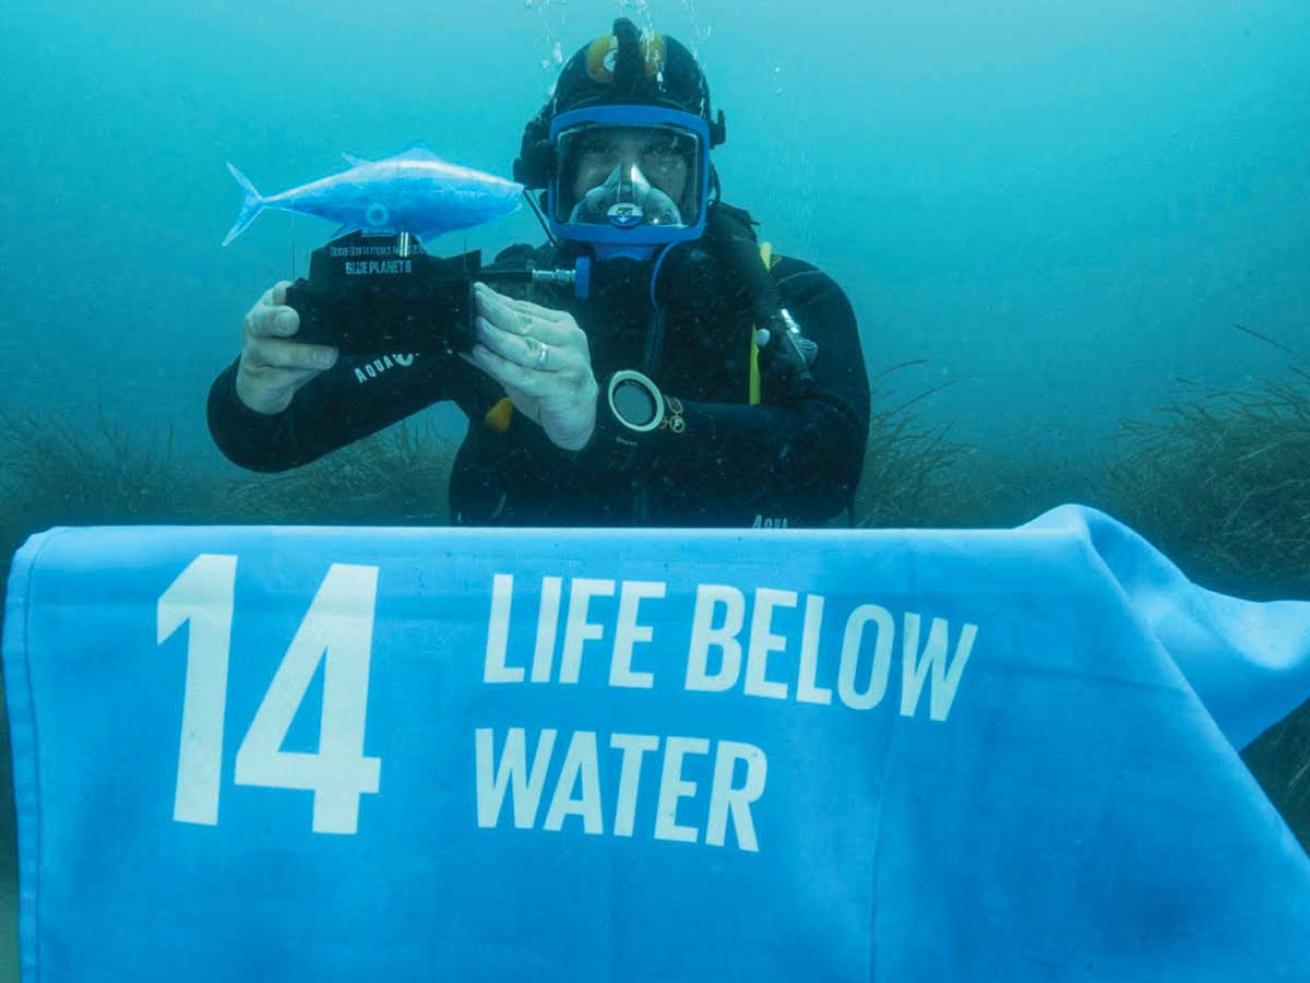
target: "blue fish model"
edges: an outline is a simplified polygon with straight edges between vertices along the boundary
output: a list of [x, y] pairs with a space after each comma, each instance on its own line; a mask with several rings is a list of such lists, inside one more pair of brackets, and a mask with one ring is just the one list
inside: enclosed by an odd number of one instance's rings
[[419, 143], [394, 156], [372, 162], [347, 154], [343, 156], [352, 166], [346, 171], [270, 196], [262, 196], [234, 164], [226, 165], [246, 195], [239, 216], [223, 241], [224, 247], [242, 233], [265, 208], [272, 208], [312, 215], [341, 223], [340, 235], [358, 230], [381, 233], [408, 231], [425, 241], [449, 231], [472, 227], [515, 211], [522, 203], [522, 185], [442, 160], [427, 144]]

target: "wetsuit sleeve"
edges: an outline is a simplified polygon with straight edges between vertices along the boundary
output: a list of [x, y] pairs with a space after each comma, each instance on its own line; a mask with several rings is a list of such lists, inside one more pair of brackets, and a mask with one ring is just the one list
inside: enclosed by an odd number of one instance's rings
[[859, 479], [869, 425], [870, 405], [869, 383], [854, 313], [846, 296], [833, 280], [806, 264], [790, 261], [778, 279], [782, 301], [807, 336], [819, 345], [811, 370], [812, 381], [798, 392], [772, 398], [765, 379], [764, 401], [757, 405], [665, 400], [675, 407], [681, 402], [683, 426], [664, 428], [652, 435], [653, 478], [693, 506], [696, 495], [769, 519], [786, 519], [788, 525], [811, 525], [825, 521], [849, 506]]
[[262, 414], [248, 408], [236, 394], [235, 383], [239, 359], [222, 370], [212, 384], [207, 403], [207, 420], [213, 441], [230, 461], [249, 470], [275, 472], [301, 466], [373, 433], [443, 399], [455, 399], [468, 415], [480, 418], [499, 396], [476, 369], [457, 358], [393, 355], [375, 359], [341, 357], [332, 368], [314, 377], [296, 393], [288, 407], [279, 414]]

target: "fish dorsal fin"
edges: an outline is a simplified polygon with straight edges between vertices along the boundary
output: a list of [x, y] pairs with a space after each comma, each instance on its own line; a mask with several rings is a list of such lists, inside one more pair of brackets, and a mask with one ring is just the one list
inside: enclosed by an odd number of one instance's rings
[[396, 155], [397, 158], [413, 160], [422, 160], [437, 163], [448, 163], [445, 159], [438, 155], [432, 147], [425, 141], [417, 141]]
[[[417, 141], [398, 153], [383, 159], [390, 160], [419, 160], [437, 163], [448, 163], [436, 153], [426, 141]], [[351, 166], [361, 166], [378, 162], [375, 160], [366, 158], [350, 153], [341, 153], [343, 160]]]

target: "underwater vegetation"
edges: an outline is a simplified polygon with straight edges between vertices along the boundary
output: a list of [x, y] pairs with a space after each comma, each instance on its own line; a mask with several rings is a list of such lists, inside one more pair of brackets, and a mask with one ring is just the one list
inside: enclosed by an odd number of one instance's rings
[[1129, 421], [1124, 424], [1125, 448], [1106, 475], [1111, 493], [1140, 528], [1152, 530], [1154, 542], [1167, 553], [1187, 558], [1209, 587], [1267, 599], [1285, 596], [1310, 597], [1310, 374], [1293, 366], [1291, 380], [1262, 382], [1246, 390], [1203, 391], [1193, 383], [1182, 383], [1186, 391], [1164, 409], [1165, 421]]
[[[894, 398], [888, 378], [916, 363], [905, 363], [875, 376], [870, 431], [862, 480], [855, 501], [855, 522], [863, 527], [1004, 527], [1018, 524], [1055, 505], [1072, 500], [1103, 509], [1134, 528], [1173, 559], [1192, 580], [1212, 589], [1258, 599], [1310, 596], [1310, 372], [1292, 362], [1284, 376], [1239, 389], [1209, 390], [1186, 381], [1151, 419], [1125, 421], [1114, 439], [1099, 445], [984, 451], [953, 440], [947, 426], [925, 422], [921, 412], [936, 389]], [[170, 433], [143, 436], [97, 414], [89, 428], [79, 421], [0, 408], [0, 566], [6, 579], [12, 554], [29, 534], [57, 525], [146, 524], [305, 524], [438, 525], [448, 522], [446, 485], [456, 446], [424, 425], [404, 422], [304, 467], [284, 473], [231, 475], [178, 452]], [[1310, 706], [1309, 702], [1245, 749], [1242, 756], [1304, 846], [1310, 849]], [[13, 870], [13, 816], [6, 728], [0, 766], [0, 872]]]
[[303, 467], [280, 473], [251, 475], [227, 485], [217, 506], [227, 517], [225, 521], [240, 523], [299, 523], [325, 525], [443, 525], [449, 522], [447, 495], [448, 479], [457, 445], [435, 434], [431, 425], [403, 422]]
[[[952, 497], [950, 470], [969, 449], [951, 439], [947, 425], [922, 423], [915, 410], [943, 386], [922, 390], [898, 401], [886, 384], [889, 377], [924, 363], [916, 361], [896, 364], [870, 378], [871, 399], [869, 431], [861, 475], [854, 502], [854, 522], [857, 527], [880, 528], [937, 524], [932, 520], [949, 510]], [[846, 516], [839, 516], [832, 524], [844, 524]]]

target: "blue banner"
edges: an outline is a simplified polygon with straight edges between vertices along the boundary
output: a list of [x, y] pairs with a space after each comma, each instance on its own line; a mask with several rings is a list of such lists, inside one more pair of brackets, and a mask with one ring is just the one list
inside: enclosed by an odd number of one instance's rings
[[1310, 863], [1235, 750], [1310, 696], [1310, 602], [1249, 603], [1196, 588], [1134, 532], [1093, 510], [1068, 505], [1010, 531], [532, 530], [159, 527], [56, 529], [28, 540], [9, 577], [3, 652], [19, 821], [22, 963], [25, 981], [435, 980], [1006, 980], [1310, 980]]

